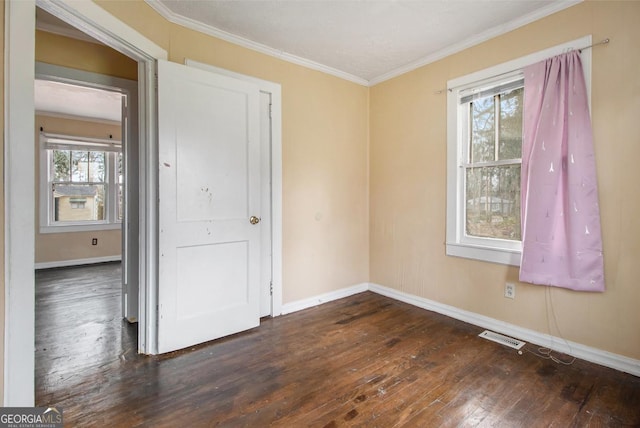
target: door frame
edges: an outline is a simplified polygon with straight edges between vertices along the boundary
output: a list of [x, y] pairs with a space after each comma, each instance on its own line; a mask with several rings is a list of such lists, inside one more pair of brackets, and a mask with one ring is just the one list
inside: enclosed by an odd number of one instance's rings
[[166, 59], [166, 51], [117, 19], [92, 2], [74, 2], [67, 0], [24, 0], [19, 2], [5, 1], [5, 86], [4, 109], [5, 116], [4, 225], [4, 278], [5, 284], [4, 363], [4, 406], [33, 406], [35, 397], [34, 318], [35, 314], [34, 251], [35, 200], [34, 165], [35, 148], [33, 144], [22, 144], [33, 139], [34, 114], [33, 85], [35, 74], [35, 9], [36, 5], [80, 29], [100, 41], [137, 61], [138, 67], [140, 174], [139, 233], [140, 249], [139, 352], [153, 353], [157, 336], [155, 326], [155, 300], [157, 293], [153, 287], [157, 280], [157, 177], [151, 165], [157, 164], [157, 138], [155, 80], [156, 57]]
[[[79, 2], [71, 0], [22, 0], [21, 2], [5, 1], [4, 102], [4, 281], [5, 292], [3, 406], [33, 406], [35, 397], [34, 360], [35, 327], [34, 238], [35, 211], [34, 144], [20, 144], [32, 140], [34, 123], [33, 85], [35, 70], [35, 4], [43, 9], [138, 62], [140, 177], [139, 234], [140, 241], [139, 264], [140, 301], [139, 306], [139, 352], [151, 354], [157, 353], [157, 306], [158, 238], [157, 219], [158, 177], [157, 128], [156, 59], [167, 59], [168, 52], [91, 1]], [[273, 316], [281, 315], [282, 296], [282, 164], [280, 108], [274, 108], [274, 128], [278, 127], [272, 142], [273, 276], [274, 295]]]

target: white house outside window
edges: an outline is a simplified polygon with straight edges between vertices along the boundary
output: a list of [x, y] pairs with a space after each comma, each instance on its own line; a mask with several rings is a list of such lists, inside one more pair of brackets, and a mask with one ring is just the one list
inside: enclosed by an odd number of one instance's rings
[[120, 227], [122, 219], [122, 190], [123, 182], [121, 145], [119, 141], [87, 139], [47, 134], [41, 134], [41, 232], [52, 232], [107, 229]]

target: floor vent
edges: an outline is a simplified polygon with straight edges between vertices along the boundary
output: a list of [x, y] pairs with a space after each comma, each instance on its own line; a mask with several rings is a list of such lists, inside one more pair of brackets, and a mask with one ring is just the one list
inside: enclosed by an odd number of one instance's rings
[[488, 340], [510, 347], [516, 349], [520, 349], [527, 343], [522, 341], [506, 336], [487, 330], [486, 330], [479, 335], [479, 336]]

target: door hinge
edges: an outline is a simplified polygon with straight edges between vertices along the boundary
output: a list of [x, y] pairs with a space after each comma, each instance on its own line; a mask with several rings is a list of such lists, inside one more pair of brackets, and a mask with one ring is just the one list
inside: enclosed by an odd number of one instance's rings
[[273, 283], [271, 280], [270, 285], [270, 295], [273, 295]]
[[272, 116], [272, 105], [270, 102], [269, 107], [269, 117], [271, 120]]

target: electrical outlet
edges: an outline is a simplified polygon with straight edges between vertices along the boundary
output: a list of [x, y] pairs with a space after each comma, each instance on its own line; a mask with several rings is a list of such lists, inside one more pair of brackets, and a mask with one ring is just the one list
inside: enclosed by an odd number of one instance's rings
[[92, 238], [92, 245], [96, 246], [97, 244], [98, 246], [98, 239], [96, 238]]
[[507, 298], [514, 299], [515, 297], [515, 284], [513, 283], [506, 283], [505, 285], [504, 296]]

